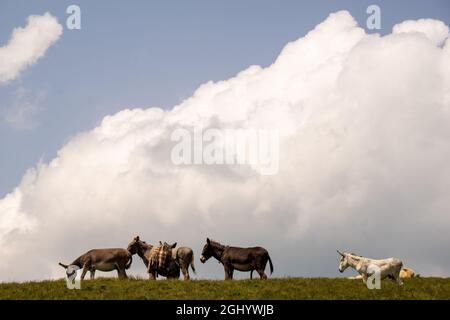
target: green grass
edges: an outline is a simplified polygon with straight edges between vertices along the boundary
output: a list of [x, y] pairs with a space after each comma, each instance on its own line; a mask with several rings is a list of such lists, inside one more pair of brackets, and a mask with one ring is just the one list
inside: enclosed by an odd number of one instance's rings
[[0, 284], [0, 299], [198, 299], [202, 300], [231, 299], [386, 299], [450, 299], [450, 278], [420, 278], [406, 279], [403, 286], [398, 286], [390, 280], [383, 281], [381, 290], [368, 290], [361, 281], [338, 278], [290, 278], [270, 279], [266, 281], [254, 280], [226, 281], [210, 281], [206, 280], [180, 281], [170, 280], [154, 281], [133, 279], [123, 280], [108, 278], [83, 281], [81, 290], [67, 290], [65, 280], [19, 283], [6, 283]]

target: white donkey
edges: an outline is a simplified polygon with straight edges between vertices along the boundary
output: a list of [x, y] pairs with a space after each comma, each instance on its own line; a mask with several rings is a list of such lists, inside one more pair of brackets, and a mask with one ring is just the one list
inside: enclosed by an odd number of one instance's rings
[[391, 258], [378, 260], [367, 258], [357, 255], [351, 253], [343, 252], [337, 250], [341, 257], [339, 266], [339, 270], [342, 274], [349, 266], [356, 270], [362, 277], [364, 283], [366, 283], [368, 277], [374, 273], [374, 268], [376, 268], [380, 271], [380, 275], [381, 279], [388, 277], [396, 281], [399, 286], [403, 284], [401, 280], [400, 273], [403, 265], [402, 261], [396, 258]]

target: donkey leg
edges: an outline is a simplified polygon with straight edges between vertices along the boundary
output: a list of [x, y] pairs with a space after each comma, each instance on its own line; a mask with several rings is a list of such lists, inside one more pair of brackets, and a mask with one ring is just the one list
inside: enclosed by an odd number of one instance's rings
[[81, 280], [84, 280], [86, 274], [89, 269], [88, 265], [86, 263], [83, 267], [83, 270], [81, 276]]
[[149, 261], [147, 264], [147, 272], [149, 275], [149, 280], [156, 280], [156, 275], [157, 277], [156, 271], [152, 266], [151, 262]]
[[186, 266], [184, 264], [181, 269], [184, 277], [184, 280], [190, 280], [189, 272]]
[[118, 271], [118, 275], [119, 279], [127, 279], [128, 277], [126, 273], [125, 268], [119, 268]]
[[233, 274], [232, 270], [229, 266], [225, 266], [224, 264], [225, 278], [225, 280], [232, 280], [232, 276]]
[[257, 269], [257, 271], [259, 275], [261, 280], [263, 280], [267, 279], [267, 275], [265, 273], [264, 269]]
[[119, 278], [124, 279], [128, 279], [128, 277], [126, 271], [126, 263], [120, 263], [118, 266], [119, 271], [120, 269], [120, 274]]
[[252, 277], [254, 269], [253, 268], [250, 272], [250, 278], [252, 281]]
[[234, 269], [232, 268], [230, 268], [229, 271], [229, 279], [232, 280], [233, 280]]
[[96, 270], [95, 269], [91, 269], [90, 272], [90, 278], [92, 281], [95, 277], [95, 272]]
[[183, 274], [184, 280], [190, 280], [189, 272], [188, 269], [189, 265], [190, 264], [186, 263], [180, 259], [178, 262], [178, 265], [181, 270], [182, 274]]
[[148, 272], [150, 281], [151, 280], [156, 280], [156, 272], [153, 270], [149, 269]]

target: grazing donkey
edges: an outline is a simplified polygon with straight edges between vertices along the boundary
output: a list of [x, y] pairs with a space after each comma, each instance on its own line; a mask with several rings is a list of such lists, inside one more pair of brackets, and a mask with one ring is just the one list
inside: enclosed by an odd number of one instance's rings
[[[165, 244], [170, 246], [172, 252], [171, 256], [172, 258], [169, 262], [168, 266], [164, 268], [157, 268], [155, 276], [160, 275], [172, 279], [178, 279], [180, 275], [180, 267], [182, 271], [186, 281], [190, 279], [188, 268], [190, 265], [195, 274], [194, 259], [193, 252], [191, 248], [185, 247], [176, 248], [176, 243], [172, 245]], [[140, 239], [138, 235], [129, 243], [128, 249], [131, 254], [138, 254], [143, 261], [148, 271], [150, 254], [153, 246]], [[163, 245], [161, 241], [159, 245]], [[152, 280], [152, 276], [150, 273], [150, 277]]]
[[267, 250], [261, 247], [241, 248], [237, 247], [225, 246], [217, 242], [211, 240], [207, 237], [207, 242], [204, 246], [200, 260], [203, 264], [211, 257], [216, 258], [219, 262], [223, 264], [225, 273], [225, 280], [229, 280], [233, 279], [234, 270], [243, 271], [251, 271], [251, 279], [253, 270], [257, 271], [261, 279], [267, 279], [265, 272], [266, 265], [269, 261], [271, 275], [273, 271], [273, 265], [271, 259]]
[[81, 276], [81, 280], [83, 280], [88, 270], [90, 272], [90, 278], [94, 279], [96, 270], [108, 272], [110, 271], [117, 270], [119, 278], [123, 279], [127, 278], [126, 270], [131, 266], [132, 260], [132, 256], [128, 250], [120, 248], [109, 248], [107, 249], [93, 249], [80, 256], [69, 265], [64, 264], [60, 262], [59, 265], [66, 269], [70, 266], [73, 265], [83, 269]]
[[380, 271], [380, 275], [381, 279], [388, 277], [396, 281], [398, 285], [402, 285], [402, 283], [400, 275], [403, 265], [402, 261], [396, 258], [391, 258], [379, 260], [372, 259], [363, 257], [352, 253], [342, 252], [338, 250], [337, 251], [341, 257], [339, 266], [339, 270], [342, 274], [349, 266], [355, 269], [362, 277], [363, 282], [366, 283], [369, 276], [371, 276], [370, 266], [374, 266], [378, 267]]

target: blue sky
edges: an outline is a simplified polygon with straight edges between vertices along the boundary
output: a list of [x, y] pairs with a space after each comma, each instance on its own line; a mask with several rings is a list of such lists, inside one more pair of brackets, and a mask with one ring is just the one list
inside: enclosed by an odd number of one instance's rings
[[[158, 106], [168, 109], [190, 95], [200, 84], [210, 80], [226, 79], [252, 64], [266, 66], [272, 63], [285, 44], [302, 36], [334, 11], [347, 9], [363, 27], [367, 18], [366, 9], [369, 4], [378, 4], [382, 11], [382, 34], [389, 32], [394, 24], [407, 19], [432, 18], [450, 23], [450, 3], [446, 1], [285, 1], [152, 1], [1, 1], [0, 3], [0, 44], [5, 46], [14, 27], [25, 26], [27, 17], [32, 14], [42, 14], [47, 11], [56, 16], [64, 27], [63, 35], [46, 53], [45, 57], [21, 74], [19, 78], [0, 88], [0, 198], [9, 192], [18, 184], [26, 169], [32, 167], [41, 159], [46, 161], [54, 157], [58, 149], [73, 136], [98, 124], [104, 116], [126, 108]], [[25, 128], [14, 127], [4, 120], [5, 115], [18, 98], [19, 92], [23, 94], [22, 101], [35, 101], [38, 106], [37, 112], [29, 117], [30, 126]], [[82, 30], [65, 29], [66, 9], [69, 4], [78, 4], [82, 11]]]

